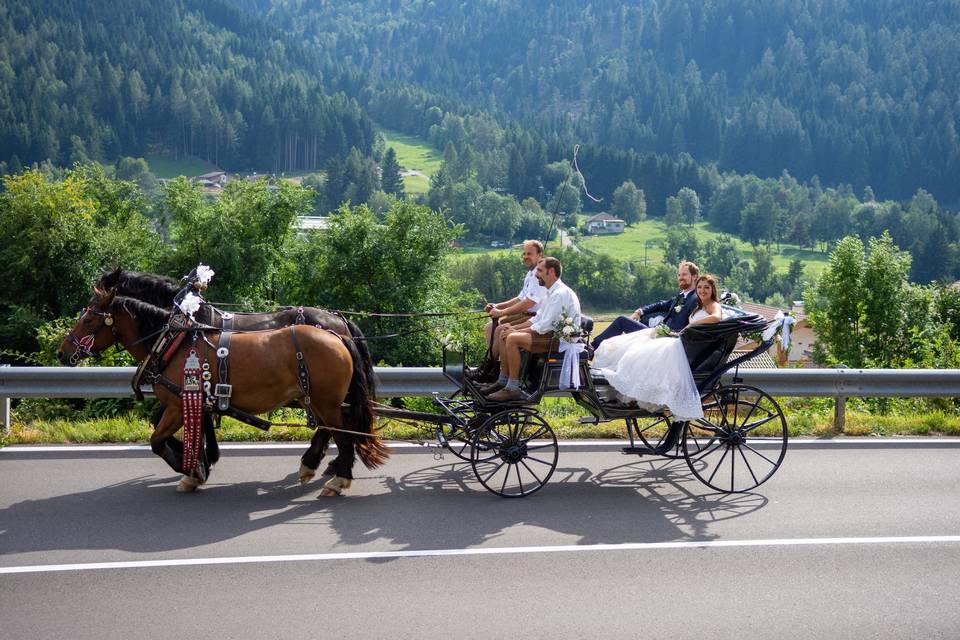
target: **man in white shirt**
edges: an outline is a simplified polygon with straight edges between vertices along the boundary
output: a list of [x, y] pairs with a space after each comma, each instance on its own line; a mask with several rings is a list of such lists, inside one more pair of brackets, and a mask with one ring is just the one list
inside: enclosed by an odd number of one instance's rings
[[531, 316], [539, 309], [547, 294], [546, 290], [536, 277], [536, 266], [543, 256], [543, 244], [536, 240], [526, 240], [523, 244], [522, 261], [527, 270], [520, 293], [512, 299], [498, 303], [486, 305], [485, 310], [491, 317], [500, 320], [495, 330], [492, 321], [488, 322], [484, 329], [488, 344], [492, 344], [491, 348], [493, 360], [498, 359], [502, 342], [503, 331], [508, 326], [515, 328], [524, 328], [529, 326]]
[[490, 400], [499, 402], [522, 399], [526, 396], [520, 388], [520, 376], [521, 349], [534, 353], [544, 353], [560, 345], [554, 334], [554, 325], [564, 314], [573, 319], [574, 323], [579, 324], [581, 312], [579, 300], [575, 293], [561, 280], [562, 266], [559, 260], [553, 257], [546, 257], [537, 264], [536, 273], [539, 280], [547, 290], [547, 297], [533, 318], [529, 327], [516, 329], [511, 328], [505, 329], [506, 335], [503, 346], [501, 375], [497, 382], [481, 390]]

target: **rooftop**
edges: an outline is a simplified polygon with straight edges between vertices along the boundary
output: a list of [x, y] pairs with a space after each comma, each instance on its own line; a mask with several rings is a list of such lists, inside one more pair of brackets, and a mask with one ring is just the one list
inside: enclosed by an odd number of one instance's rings
[[[744, 369], [774, 369], [778, 368], [776, 364], [768, 352], [765, 351], [742, 363], [739, 366]], [[727, 360], [729, 361], [746, 354], [750, 351], [734, 350]]]
[[616, 222], [625, 223], [625, 221], [611, 214], [607, 213], [601, 213], [593, 216], [588, 219], [587, 222]]
[[[759, 315], [768, 321], [772, 321], [775, 317], [777, 312], [786, 310], [771, 306], [757, 303], [747, 302], [742, 302], [740, 308], [745, 312]], [[802, 308], [798, 308], [794, 307], [791, 312], [797, 322], [801, 321], [806, 319], [806, 315]]]

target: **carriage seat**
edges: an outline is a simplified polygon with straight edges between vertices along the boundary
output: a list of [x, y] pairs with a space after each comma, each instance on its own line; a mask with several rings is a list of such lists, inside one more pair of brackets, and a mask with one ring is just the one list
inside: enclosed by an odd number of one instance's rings
[[589, 316], [581, 314], [581, 323], [580, 323], [583, 334], [588, 335], [592, 334], [594, 327], [594, 319]]

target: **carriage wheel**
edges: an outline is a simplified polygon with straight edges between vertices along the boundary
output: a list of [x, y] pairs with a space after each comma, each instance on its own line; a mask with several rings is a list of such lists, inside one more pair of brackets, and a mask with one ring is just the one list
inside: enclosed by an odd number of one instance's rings
[[464, 399], [455, 406], [450, 404], [449, 407], [455, 414], [459, 420], [458, 422], [450, 422], [437, 425], [436, 436], [439, 443], [458, 458], [466, 462], [470, 462], [470, 449], [473, 437], [478, 427], [482, 424], [486, 417], [482, 415], [478, 416], [474, 409], [472, 401]]
[[538, 491], [551, 477], [557, 465], [559, 448], [555, 434], [549, 425], [536, 411], [527, 409], [505, 410], [490, 417], [474, 434], [471, 451], [471, 464], [477, 478], [486, 489], [502, 497], [523, 497]]
[[470, 426], [479, 421], [475, 419], [465, 426], [459, 424], [447, 423], [438, 425], [436, 431], [438, 442], [452, 453], [456, 457], [466, 462], [471, 462], [471, 450], [472, 440], [476, 430], [475, 426]]
[[709, 396], [713, 400], [704, 403], [704, 419], [689, 423], [684, 431], [683, 442], [684, 456], [692, 473], [706, 485], [718, 491], [729, 493], [750, 491], [770, 478], [778, 469], [786, 452], [788, 437], [786, 420], [778, 403], [769, 395], [757, 388], [739, 384], [720, 387]]
[[[639, 421], [634, 421], [633, 426], [638, 437], [649, 449], [656, 451], [665, 445], [671, 428], [682, 428], [682, 424], [675, 423], [668, 415], [653, 419], [649, 424], [642, 426]], [[658, 454], [669, 459], [677, 459], [684, 458], [682, 438], [677, 438], [674, 446]]]

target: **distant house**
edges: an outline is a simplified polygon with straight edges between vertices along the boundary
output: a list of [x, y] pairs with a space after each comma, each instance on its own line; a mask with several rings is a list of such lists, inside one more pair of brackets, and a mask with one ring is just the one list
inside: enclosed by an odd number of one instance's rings
[[199, 181], [206, 181], [224, 184], [227, 180], [227, 175], [225, 171], [215, 171], [204, 174], [195, 177], [194, 180]]
[[228, 181], [227, 173], [223, 171], [215, 171], [197, 176], [190, 180], [202, 186], [204, 192], [211, 193], [217, 193], [221, 192]]
[[[780, 366], [789, 365], [795, 365], [805, 366], [812, 363], [813, 348], [816, 342], [816, 335], [808, 320], [804, 310], [802, 301], [794, 301], [790, 311], [795, 320], [790, 332], [790, 345], [789, 352], [784, 352], [778, 341], [770, 350], [776, 354], [776, 361]], [[781, 309], [767, 305], [747, 302], [743, 302], [739, 307], [746, 312], [758, 315], [771, 322]]]
[[625, 221], [607, 213], [603, 213], [592, 216], [585, 224], [585, 231], [590, 234], [618, 234], [624, 231], [626, 223]]
[[327, 217], [317, 216], [299, 216], [294, 224], [297, 231], [303, 233], [326, 230], [329, 225], [329, 220]]

